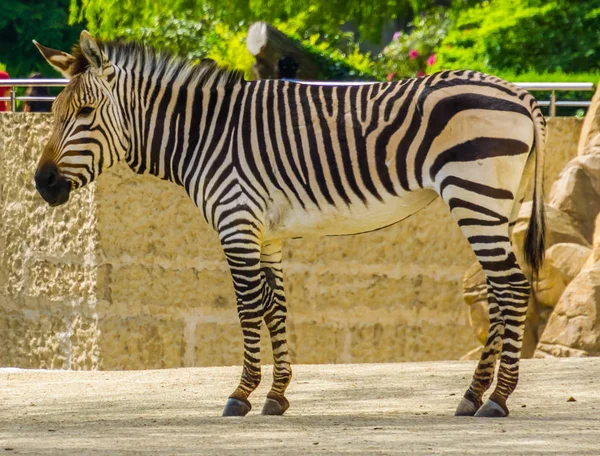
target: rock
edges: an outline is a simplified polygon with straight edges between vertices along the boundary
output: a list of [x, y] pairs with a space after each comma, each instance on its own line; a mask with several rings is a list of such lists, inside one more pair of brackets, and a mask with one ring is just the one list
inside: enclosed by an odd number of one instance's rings
[[600, 213], [596, 218], [595, 224], [595, 228], [593, 236], [593, 240], [592, 249], [591, 253], [582, 267], [582, 269], [590, 268], [600, 260]]
[[550, 194], [550, 205], [564, 212], [570, 216], [576, 228], [591, 243], [594, 230], [594, 223], [596, 216], [600, 211], [600, 155], [579, 156], [570, 161], [561, 173], [558, 179], [552, 187]]
[[582, 270], [568, 286], [555, 307], [541, 338], [537, 356], [591, 356], [600, 355], [600, 261], [591, 268]]
[[559, 243], [550, 247], [546, 252], [546, 259], [553, 264], [562, 277], [565, 284], [569, 284], [580, 271], [593, 250], [588, 247], [573, 243]]
[[544, 261], [538, 275], [538, 277], [534, 284], [535, 299], [541, 306], [553, 308], [559, 300], [566, 287], [566, 284], [561, 273], [555, 265], [550, 261]]
[[593, 97], [591, 104], [585, 117], [580, 136], [578, 148], [578, 155], [600, 155], [600, 84]]

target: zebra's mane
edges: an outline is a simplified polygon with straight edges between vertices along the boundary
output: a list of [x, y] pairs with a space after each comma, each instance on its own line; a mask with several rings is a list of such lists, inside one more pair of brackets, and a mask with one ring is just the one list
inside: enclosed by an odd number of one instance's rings
[[[198, 86], [214, 88], [231, 87], [244, 81], [242, 72], [221, 67], [214, 61], [210, 59], [204, 59], [198, 62], [192, 61], [170, 51], [156, 49], [136, 41], [129, 41], [116, 40], [112, 41], [97, 41], [100, 47], [115, 66], [141, 74], [162, 74], [163, 78], [174, 80], [197, 81]], [[75, 57], [75, 61], [71, 68], [73, 76], [85, 72], [90, 65], [82, 51], [80, 45], [76, 44], [73, 48], [71, 54]]]

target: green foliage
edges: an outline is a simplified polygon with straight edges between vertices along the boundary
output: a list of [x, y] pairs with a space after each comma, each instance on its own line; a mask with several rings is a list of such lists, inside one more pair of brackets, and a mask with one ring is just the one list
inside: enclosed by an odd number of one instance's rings
[[[159, 49], [166, 48], [194, 60], [206, 57], [213, 59], [223, 66], [243, 71], [250, 78], [254, 58], [247, 50], [245, 41], [247, 28], [240, 25], [231, 26], [231, 19], [214, 13], [209, 2], [193, 2], [176, 1], [168, 5], [172, 12], [167, 15], [164, 5], [151, 5], [135, 2], [126, 6], [111, 0], [72, 0], [72, 20], [87, 18], [90, 32], [101, 38], [110, 39], [121, 37], [129, 39], [139, 39]], [[360, 53], [350, 34], [344, 34], [338, 31], [331, 33], [313, 24], [314, 17], [306, 11], [286, 21], [274, 20], [274, 25], [297, 41], [319, 62], [323, 72], [321, 76], [328, 79], [375, 79], [372, 63], [366, 55]], [[184, 5], [195, 9], [179, 11]], [[120, 14], [115, 14], [118, 8]]]
[[11, 77], [27, 77], [32, 71], [38, 71], [45, 75], [55, 77], [57, 73], [48, 66], [32, 43], [32, 38], [49, 47], [68, 50], [78, 38], [83, 25], [68, 26], [69, 8], [69, 0], [27, 0], [17, 1], [13, 0], [4, 5], [0, 18], [0, 59], [5, 65]]
[[168, 18], [173, 17], [183, 19], [187, 12], [195, 12], [187, 17], [190, 21], [198, 21], [202, 19], [204, 13], [203, 2], [191, 0], [174, 0], [164, 1], [142, 0], [70, 0], [70, 23], [86, 21], [90, 32], [101, 39], [111, 39], [121, 36], [125, 30], [132, 30], [137, 31], [157, 23], [162, 26]]
[[268, 21], [301, 43], [320, 62], [323, 69], [322, 77], [330, 79], [381, 79], [388, 73], [373, 63], [368, 56], [360, 53], [350, 34], [340, 33], [340, 24], [350, 21], [358, 28], [360, 36], [375, 42], [379, 41], [384, 23], [396, 18], [405, 24], [416, 14], [441, 6], [458, 8], [474, 4], [481, 0], [375, 0], [366, 2], [361, 0], [229, 0], [225, 3], [221, 0], [172, 0], [168, 2], [156, 2], [148, 0], [71, 0], [71, 21], [86, 20], [91, 33], [104, 39], [120, 37], [138, 38], [159, 48], [166, 47], [193, 58], [206, 55], [227, 66], [242, 70], [248, 74], [253, 61], [245, 46], [244, 40], [247, 27], [256, 20]]
[[92, 32], [97, 33], [104, 38], [113, 37], [115, 32], [127, 28], [138, 29], [152, 23], [155, 17], [180, 17], [180, 13], [184, 11], [192, 12], [188, 19], [195, 20], [210, 10], [213, 17], [235, 31], [246, 28], [252, 22], [262, 20], [273, 23], [277, 21], [287, 22], [300, 15], [304, 15], [303, 24], [309, 30], [335, 34], [343, 23], [351, 21], [358, 27], [361, 37], [379, 42], [384, 23], [395, 18], [407, 22], [416, 14], [438, 6], [451, 6], [458, 8], [474, 4], [481, 0], [281, 0], [192, 0], [173, 0], [162, 2], [150, 0], [71, 0], [71, 21], [87, 21]]
[[339, 31], [332, 33], [316, 29], [307, 25], [308, 17], [307, 13], [302, 13], [287, 21], [275, 21], [273, 25], [283, 32], [289, 37], [297, 41], [299, 45], [312, 55], [321, 68], [320, 78], [328, 80], [373, 80], [378, 79], [379, 75], [368, 54], [362, 54], [354, 41], [351, 33], [343, 33]]
[[416, 18], [406, 32], [396, 32], [394, 39], [383, 51], [379, 63], [383, 71], [388, 71], [388, 79], [412, 77], [425, 74], [429, 72], [436, 59], [435, 51], [445, 36], [451, 24], [450, 16], [448, 11], [440, 9]]
[[71, 0], [71, 21], [87, 19], [89, 32], [104, 40], [120, 38], [139, 40], [158, 49], [166, 49], [192, 60], [199, 60], [203, 58], [211, 58], [223, 66], [243, 71], [250, 77], [250, 68], [254, 60], [247, 50], [245, 44], [245, 32], [238, 32], [222, 24], [207, 4], [199, 1], [187, 1], [155, 2], [131, 0], [120, 1], [106, 0]]
[[255, 60], [246, 47], [246, 31], [235, 31], [219, 22], [214, 22], [210, 31], [206, 38], [207, 43], [209, 43], [209, 50], [206, 57], [213, 59], [220, 65], [228, 68], [243, 71], [248, 79], [252, 78], [251, 67]]
[[167, 49], [193, 60], [199, 59], [204, 57], [209, 53], [210, 44], [207, 38], [207, 29], [211, 26], [204, 20], [192, 20], [188, 18], [191, 16], [190, 12], [185, 12], [180, 16], [176, 17], [172, 16], [157, 16], [150, 18], [148, 25], [132, 26], [123, 28], [118, 34], [119, 36], [150, 43], [158, 49]]
[[599, 70], [594, 71], [575, 73], [567, 73], [559, 71], [551, 72], [539, 72], [529, 71], [517, 74], [517, 73], [510, 71], [497, 71], [494, 74], [506, 80], [513, 82], [592, 82], [597, 83], [600, 79], [600, 68]]
[[517, 74], [532, 70], [537, 72], [554, 71], [575, 72], [592, 71], [600, 67], [600, 0], [575, 1], [571, 0], [495, 0], [485, 2], [460, 12], [454, 25], [442, 43], [437, 53], [438, 59], [436, 68], [467, 68], [493, 72], [500, 70], [509, 70]]

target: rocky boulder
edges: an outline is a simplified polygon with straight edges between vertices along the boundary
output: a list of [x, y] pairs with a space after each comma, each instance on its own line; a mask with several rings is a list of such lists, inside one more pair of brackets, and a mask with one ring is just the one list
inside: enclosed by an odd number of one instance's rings
[[553, 356], [595, 356], [600, 355], [600, 263], [596, 263], [593, 267], [583, 270], [569, 285], [561, 297], [549, 319], [536, 351], [536, 357]]
[[560, 174], [558, 180], [553, 184], [550, 194], [550, 206], [569, 215], [576, 229], [591, 243], [594, 230], [594, 222], [597, 215], [600, 211], [600, 155], [587, 155], [577, 157], [569, 162]]
[[591, 252], [583, 266], [582, 269], [592, 268], [600, 259], [600, 215], [597, 215], [595, 223], [595, 229], [593, 237], [593, 242]]
[[590, 106], [586, 115], [580, 136], [580, 139], [578, 147], [578, 155], [596, 155], [600, 156], [600, 89], [597, 89], [594, 95]]
[[566, 284], [570, 283], [581, 270], [591, 254], [592, 249], [583, 245], [572, 243], [559, 243], [551, 246], [546, 252], [546, 257], [547, 261], [551, 262], [561, 276], [564, 283]]

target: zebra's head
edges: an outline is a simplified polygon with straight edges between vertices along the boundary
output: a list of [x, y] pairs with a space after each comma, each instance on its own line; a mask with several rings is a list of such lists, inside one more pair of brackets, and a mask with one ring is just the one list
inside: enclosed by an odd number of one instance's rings
[[70, 81], [53, 103], [54, 125], [51, 136], [42, 153], [35, 175], [36, 188], [45, 201], [54, 207], [68, 202], [70, 192], [91, 182], [104, 170], [125, 155], [131, 145], [127, 118], [116, 96], [117, 69], [109, 60], [96, 41], [87, 31], [82, 31], [80, 39], [80, 43], [74, 47], [71, 54], [51, 49], [34, 42], [46, 60], [66, 78]]

